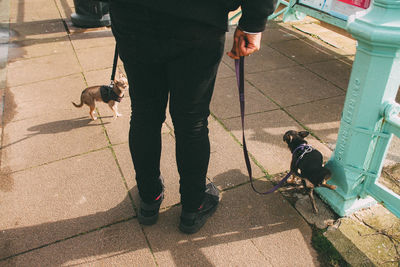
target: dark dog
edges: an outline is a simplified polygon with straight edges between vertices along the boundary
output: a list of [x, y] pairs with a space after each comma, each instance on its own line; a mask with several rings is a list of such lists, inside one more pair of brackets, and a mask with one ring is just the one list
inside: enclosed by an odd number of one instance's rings
[[331, 176], [330, 170], [322, 166], [323, 162], [322, 154], [317, 150], [310, 147], [304, 139], [310, 132], [304, 131], [299, 132], [292, 130], [285, 132], [283, 139], [287, 144], [293, 155], [292, 158], [290, 170], [292, 174], [292, 179], [288, 179], [288, 183], [293, 183], [296, 176], [302, 178], [303, 185], [309, 190], [308, 192], [314, 212], [314, 213], [319, 213], [314, 199], [313, 192], [314, 187], [322, 186], [332, 190], [336, 189], [336, 186], [327, 184], [327, 182]]

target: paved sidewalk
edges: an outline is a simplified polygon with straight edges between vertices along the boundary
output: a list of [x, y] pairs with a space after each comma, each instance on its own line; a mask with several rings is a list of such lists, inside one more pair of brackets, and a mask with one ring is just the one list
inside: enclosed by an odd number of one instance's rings
[[[107, 105], [98, 103], [100, 119], [91, 122], [86, 106], [80, 109], [74, 107], [70, 101], [78, 101], [82, 90], [87, 86], [107, 83], [111, 72], [114, 47], [114, 40], [109, 28], [82, 30], [74, 27], [69, 23], [74, 1], [65, 0], [10, 1], [10, 13], [11, 44], [8, 51], [7, 78], [6, 82], [3, 114], [0, 193], [0, 266], [105, 265], [130, 266], [320, 266], [318, 255], [311, 244], [312, 229], [286, 199], [279, 192], [266, 196], [258, 196], [250, 188], [240, 143], [241, 133], [239, 106], [232, 61], [225, 55], [221, 65], [211, 106], [212, 114], [209, 121], [212, 152], [208, 176], [221, 190], [222, 200], [219, 209], [199, 233], [189, 236], [180, 233], [177, 228], [180, 213], [178, 175], [175, 162], [174, 135], [169, 116], [163, 128], [163, 148], [161, 166], [166, 185], [166, 198], [163, 203], [159, 221], [155, 226], [147, 227], [138, 224], [136, 214], [138, 195], [127, 143], [130, 112], [129, 97], [124, 98], [119, 107], [123, 116], [114, 121]], [[295, 25], [300, 31], [287, 24], [271, 22], [264, 35], [262, 51], [246, 60], [246, 132], [248, 147], [253, 157], [254, 176], [261, 179], [255, 184], [261, 190], [271, 187], [269, 179], [283, 176], [288, 171], [290, 160], [290, 152], [282, 141], [282, 134], [289, 129], [307, 129], [313, 132], [308, 141], [324, 154], [325, 160], [329, 159], [336, 140], [341, 113], [355, 49], [355, 41], [342, 36], [339, 40], [336, 34], [318, 25], [311, 20]], [[310, 30], [327, 39], [318, 40], [305, 33]], [[226, 51], [230, 46], [233, 33], [227, 33]]]

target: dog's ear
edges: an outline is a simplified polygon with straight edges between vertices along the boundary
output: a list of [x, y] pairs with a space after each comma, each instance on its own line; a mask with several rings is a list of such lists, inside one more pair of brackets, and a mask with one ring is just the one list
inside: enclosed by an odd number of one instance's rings
[[308, 136], [309, 134], [309, 132], [307, 131], [301, 131], [298, 133], [300, 137], [304, 138]]
[[292, 134], [291, 136], [290, 131], [289, 131], [285, 133], [283, 137], [283, 141], [287, 143], [288, 144], [290, 143], [292, 139]]

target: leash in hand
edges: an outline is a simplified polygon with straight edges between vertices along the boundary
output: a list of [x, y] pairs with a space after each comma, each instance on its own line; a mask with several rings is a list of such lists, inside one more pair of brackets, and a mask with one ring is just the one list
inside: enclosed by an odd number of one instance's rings
[[252, 175], [252, 171], [249, 157], [245, 137], [244, 127], [245, 105], [244, 82], [244, 58], [243, 56], [238, 59], [235, 59], [235, 65], [237, 84], [239, 92], [240, 108], [241, 119], [242, 129], [242, 137], [243, 151], [246, 165], [252, 189], [257, 193], [264, 195], [269, 194], [275, 191], [285, 183], [293, 173], [292, 170], [276, 185], [272, 188], [264, 192], [260, 192], [255, 188]]

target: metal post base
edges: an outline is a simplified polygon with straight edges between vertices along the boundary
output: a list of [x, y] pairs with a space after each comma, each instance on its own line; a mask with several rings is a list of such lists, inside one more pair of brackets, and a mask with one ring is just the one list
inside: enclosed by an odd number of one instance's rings
[[74, 26], [86, 28], [99, 27], [110, 26], [111, 24], [110, 15], [108, 14], [103, 15], [101, 18], [97, 18], [93, 16], [85, 15], [74, 13], [72, 14], [71, 15], [71, 20], [74, 25]]
[[359, 198], [345, 199], [338, 193], [334, 190], [332, 190], [325, 188], [319, 187], [314, 189], [323, 201], [329, 205], [335, 213], [336, 213], [340, 216], [348, 216], [356, 211], [361, 209], [370, 207], [376, 204], [378, 202], [373, 198], [369, 196], [363, 198]]

